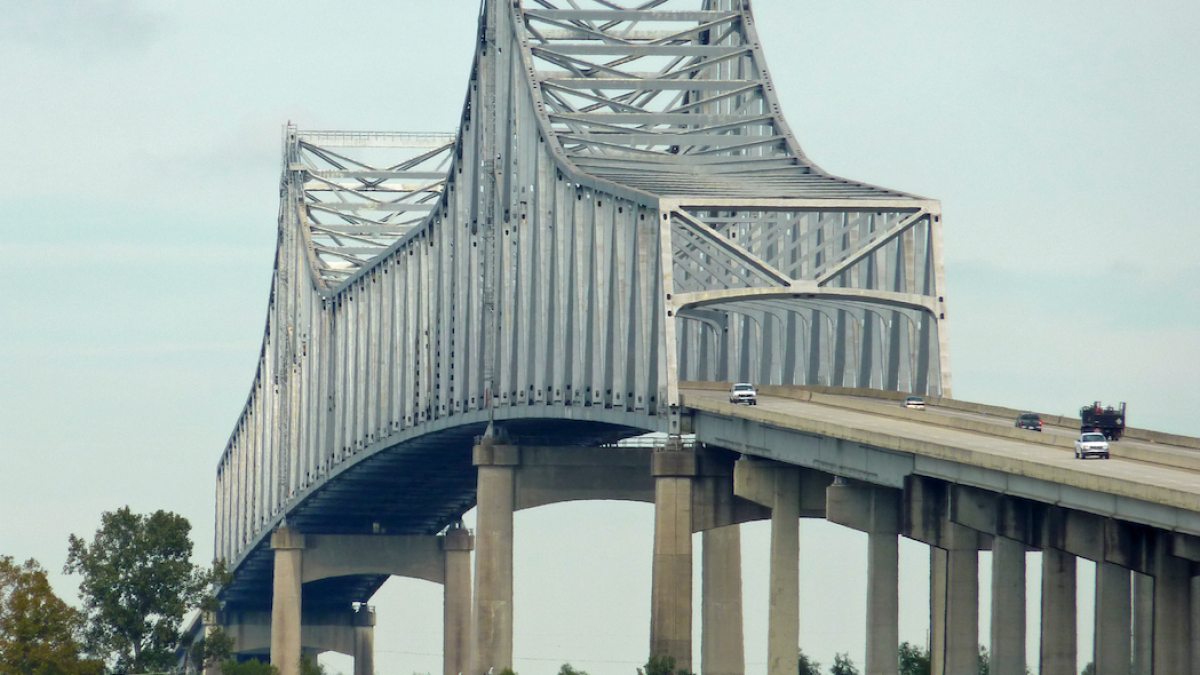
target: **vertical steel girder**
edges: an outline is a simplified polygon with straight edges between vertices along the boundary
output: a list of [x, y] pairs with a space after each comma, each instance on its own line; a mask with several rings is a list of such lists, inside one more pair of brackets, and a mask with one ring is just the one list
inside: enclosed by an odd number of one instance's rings
[[481, 15], [480, 39], [458, 131], [455, 135], [285, 130], [278, 250], [260, 361], [250, 394], [220, 461], [217, 476], [217, 557], [236, 563], [267, 526], [361, 451], [462, 415], [533, 405], [542, 417], [574, 417], [568, 408], [597, 406], [635, 418], [672, 420], [680, 380], [747, 380], [776, 384], [827, 384], [949, 394], [939, 203], [828, 175], [804, 155], [779, 111], [748, 6], [740, 0], [670, 0], [646, 3], [539, 1], [536, 6], [488, 1]]

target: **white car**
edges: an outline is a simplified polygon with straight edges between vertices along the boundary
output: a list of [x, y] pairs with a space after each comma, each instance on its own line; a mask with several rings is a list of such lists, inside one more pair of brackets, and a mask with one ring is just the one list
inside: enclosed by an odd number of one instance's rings
[[1103, 434], [1099, 432], [1083, 432], [1079, 438], [1074, 441], [1075, 458], [1080, 459], [1085, 459], [1090, 456], [1097, 456], [1105, 459], [1109, 459], [1109, 443]]
[[924, 410], [925, 408], [925, 404], [922, 398], [917, 396], [910, 396], [905, 398], [904, 402], [904, 406], [909, 409]]
[[757, 392], [753, 385], [749, 383], [735, 383], [730, 391], [729, 397], [730, 403], [745, 403], [749, 405], [756, 405], [757, 401]]

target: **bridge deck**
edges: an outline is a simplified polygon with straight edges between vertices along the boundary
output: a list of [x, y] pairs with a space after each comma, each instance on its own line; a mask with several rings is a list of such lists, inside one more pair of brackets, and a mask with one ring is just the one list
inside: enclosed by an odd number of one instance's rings
[[[1189, 446], [1194, 439], [1179, 439], [1178, 445], [1126, 438], [1113, 444], [1112, 460], [1076, 460], [1069, 442], [1078, 431], [1055, 427], [1044, 433], [1012, 429], [1012, 421], [989, 415], [959, 410], [928, 408], [924, 411], [905, 411], [898, 402], [847, 396], [819, 395], [814, 401], [760, 394], [757, 407], [729, 404], [726, 391], [704, 386], [683, 386], [684, 406], [696, 412], [817, 437], [821, 436], [911, 456], [919, 474], [922, 459], [952, 464], [965, 474], [977, 470], [1001, 472], [1018, 481], [1044, 483], [1087, 492], [1095, 496], [1096, 512], [1112, 514], [1104, 500], [1119, 496], [1140, 503], [1190, 511], [1200, 510], [1200, 472], [1195, 469], [1200, 450]], [[763, 443], [761, 448], [754, 447], [755, 430], [727, 433], [735, 438], [723, 439], [698, 433], [698, 440], [719, 444], [729, 440], [731, 448], [772, 457], [780, 452], [777, 443]], [[880, 483], [895, 482], [895, 476], [879, 475]], [[1087, 504], [1070, 504], [1076, 509]], [[1155, 460], [1134, 459], [1131, 455]]]

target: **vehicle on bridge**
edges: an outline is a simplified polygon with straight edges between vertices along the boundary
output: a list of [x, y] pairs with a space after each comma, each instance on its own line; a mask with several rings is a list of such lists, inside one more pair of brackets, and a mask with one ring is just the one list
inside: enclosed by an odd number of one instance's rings
[[749, 383], [735, 383], [730, 390], [730, 403], [745, 403], [749, 405], [757, 405], [757, 392], [753, 385]]
[[1123, 433], [1125, 427], [1126, 405], [1123, 401], [1118, 407], [1109, 406], [1104, 407], [1097, 401], [1080, 409], [1081, 432], [1093, 431], [1101, 433], [1110, 441], [1119, 440]]
[[1078, 459], [1085, 459], [1091, 456], [1102, 457], [1100, 458], [1109, 459], [1109, 444], [1107, 438], [1101, 432], [1084, 432], [1074, 443], [1075, 457]]
[[907, 396], [904, 401], [904, 405], [907, 409], [924, 410], [925, 408], [925, 404], [922, 398], [918, 396]]
[[1015, 427], [1019, 428], [1032, 430], [1042, 432], [1043, 423], [1040, 417], [1037, 413], [1026, 412], [1019, 415], [1015, 423]]

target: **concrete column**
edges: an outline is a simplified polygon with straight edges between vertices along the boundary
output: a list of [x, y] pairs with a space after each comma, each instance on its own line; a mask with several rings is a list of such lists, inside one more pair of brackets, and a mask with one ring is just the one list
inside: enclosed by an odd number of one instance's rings
[[702, 538], [702, 610], [701, 675], [744, 675], [745, 671], [740, 536], [740, 525], [730, 525], [703, 532]]
[[[1191, 607], [1191, 664], [1192, 670], [1190, 675], [1200, 675], [1200, 576], [1191, 576], [1191, 593], [1190, 597]], [[1193, 575], [1200, 571], [1193, 564]]]
[[1076, 634], [1076, 557], [1058, 549], [1047, 548], [1042, 553], [1042, 593], [1041, 606], [1040, 675], [1075, 675], [1077, 655]]
[[445, 569], [444, 592], [444, 642], [443, 647], [444, 675], [457, 675], [470, 672], [471, 664], [471, 552], [475, 546], [475, 538], [468, 529], [459, 527], [449, 529], [441, 538]]
[[835, 479], [834, 483], [826, 488], [826, 516], [829, 521], [866, 532], [868, 536], [868, 558], [866, 618], [867, 622], [865, 671], [866, 675], [896, 675], [898, 671], [899, 612], [898, 591], [898, 536], [901, 525], [901, 491], [892, 489], [866, 485], [843, 479]]
[[1096, 675], [1128, 675], [1131, 666], [1131, 593], [1130, 570], [1112, 563], [1098, 562], [1096, 566], [1094, 628], [1094, 650], [1093, 659]]
[[1026, 643], [1026, 564], [1024, 543], [996, 535], [993, 540], [991, 626], [990, 675], [1024, 675], [1026, 671], [1025, 647]]
[[651, 656], [671, 656], [677, 669], [691, 670], [692, 596], [692, 482], [696, 472], [696, 455], [690, 450], [671, 449], [654, 453], [652, 460], [652, 474], [655, 478], [655, 532], [652, 583], [650, 650]]
[[354, 630], [354, 675], [375, 675], [374, 658], [374, 627], [376, 623], [376, 616], [373, 609], [365, 605], [360, 605], [353, 618]]
[[795, 675], [798, 667], [799, 603], [799, 471], [793, 467], [779, 465], [774, 467], [775, 483], [775, 496], [771, 519], [771, 553], [769, 579], [768, 655], [768, 675]]
[[474, 635], [471, 673], [485, 675], [490, 669], [494, 674], [512, 666], [513, 644], [513, 516], [515, 496], [515, 471], [519, 461], [519, 447], [487, 443], [493, 439], [484, 439], [484, 443], [474, 448], [474, 463], [478, 468], [477, 509], [477, 553], [475, 563], [474, 613], [472, 624]]
[[895, 531], [887, 532], [872, 532], [868, 534], [867, 625], [866, 642], [865, 675], [897, 675], [899, 635], [898, 624], [899, 611], [898, 588], [898, 535]]
[[931, 626], [936, 630], [931, 635], [931, 643], [938, 649], [932, 653], [933, 675], [959, 675], [978, 671], [978, 535], [975, 531], [953, 523], [945, 523], [944, 556], [934, 555], [931, 559], [931, 588], [935, 597], [931, 599], [931, 608], [935, 613], [931, 618]]
[[1132, 675], [1152, 675], [1153, 665], [1154, 588], [1154, 577], [1135, 572], [1132, 574], [1133, 592], [1133, 625], [1132, 658], [1133, 662]]
[[946, 673], [945, 666], [946, 601], [947, 551], [930, 545], [930, 623], [930, 643], [931, 673], [942, 674]]
[[270, 659], [281, 675], [299, 675], [301, 648], [301, 618], [302, 560], [304, 545], [304, 536], [284, 525], [271, 535], [271, 545], [274, 552], [274, 580], [273, 584]]
[[1167, 546], [1159, 545], [1156, 550], [1154, 589], [1153, 644], [1153, 674], [1158, 675], [1191, 674], [1191, 649], [1188, 641], [1191, 635], [1191, 588], [1190, 561], [1167, 554]]

